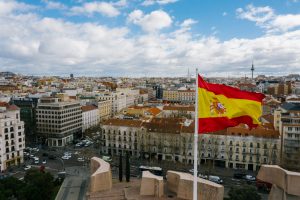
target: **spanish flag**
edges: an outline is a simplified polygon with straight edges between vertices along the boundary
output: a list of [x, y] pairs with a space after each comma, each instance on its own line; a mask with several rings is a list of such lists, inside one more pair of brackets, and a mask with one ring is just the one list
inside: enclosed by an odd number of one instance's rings
[[236, 88], [230, 87], [225, 85], [209, 83], [205, 82], [198, 74], [198, 133], [204, 133], [217, 131], [222, 130], [228, 127], [236, 126], [241, 123], [247, 124], [249, 128], [253, 128], [260, 124], [259, 119], [262, 113], [262, 101], [265, 97], [264, 94], [252, 92], [242, 91]]

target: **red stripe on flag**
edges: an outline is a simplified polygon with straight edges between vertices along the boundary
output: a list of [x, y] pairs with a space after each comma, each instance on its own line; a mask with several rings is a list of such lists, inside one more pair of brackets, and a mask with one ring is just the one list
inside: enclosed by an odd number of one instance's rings
[[265, 97], [265, 95], [264, 94], [252, 92], [242, 91], [240, 89], [220, 84], [216, 84], [210, 83], [205, 82], [199, 74], [198, 77], [198, 87], [206, 89], [208, 91], [212, 92], [217, 95], [223, 95], [227, 97], [228, 98], [245, 99], [250, 100], [261, 102]]
[[198, 121], [198, 132], [199, 134], [213, 132], [225, 129], [228, 127], [233, 127], [238, 125], [241, 123], [246, 124], [248, 125], [250, 129], [258, 126], [257, 124], [253, 124], [253, 119], [249, 116], [239, 116], [241, 117], [232, 118], [230, 119], [226, 117], [206, 118], [199, 118]]

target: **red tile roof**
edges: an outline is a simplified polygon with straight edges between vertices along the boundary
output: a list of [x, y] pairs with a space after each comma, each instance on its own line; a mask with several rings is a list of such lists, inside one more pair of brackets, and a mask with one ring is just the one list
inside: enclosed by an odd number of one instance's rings
[[84, 112], [85, 112], [97, 109], [97, 107], [93, 105], [86, 105], [88, 106], [82, 106], [81, 108], [83, 113]]

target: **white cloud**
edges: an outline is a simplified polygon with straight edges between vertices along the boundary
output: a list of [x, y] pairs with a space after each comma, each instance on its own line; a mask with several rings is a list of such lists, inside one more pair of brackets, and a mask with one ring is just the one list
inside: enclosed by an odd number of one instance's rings
[[300, 14], [292, 14], [280, 15], [276, 15], [273, 9], [267, 6], [265, 7], [255, 7], [252, 5], [248, 5], [244, 11], [241, 7], [236, 10], [238, 18], [245, 19], [255, 22], [257, 26], [258, 26], [266, 30], [267, 33], [269, 33], [284, 32], [295, 28], [300, 26]]
[[247, 6], [245, 10], [241, 8], [236, 9], [237, 15], [240, 19], [246, 19], [258, 23], [256, 24], [261, 24], [273, 18], [274, 16], [274, 10], [268, 6], [262, 7], [255, 7], [251, 4]]
[[[256, 66], [256, 72], [271, 75], [279, 75], [299, 71], [300, 56], [300, 30], [291, 30], [273, 35], [266, 35], [253, 39], [235, 38], [221, 42], [216, 36], [201, 36], [194, 37], [188, 30], [179, 31], [193, 24], [191, 19], [187, 19], [180, 24], [174, 32], [161, 34], [150, 34], [146, 32], [140, 35], [134, 35], [125, 27], [110, 28], [98, 23], [77, 23], [59, 19], [42, 17], [34, 13], [23, 13], [11, 11], [8, 15], [0, 15], [0, 63], [1, 69], [26, 74], [59, 75], [67, 75], [71, 73], [82, 75], [101, 76], [105, 75], [122, 76], [132, 75], [137, 76], [179, 76], [186, 75], [188, 67], [199, 67], [200, 73], [204, 74], [221, 76], [232, 75], [243, 75], [248, 72], [253, 58]], [[136, 10], [127, 17], [133, 23], [139, 23], [152, 14], [144, 14], [141, 10]]]
[[197, 21], [193, 19], [190, 18], [185, 20], [181, 23], [181, 25], [179, 26], [184, 27], [190, 27], [192, 25], [197, 23]]
[[282, 31], [286, 31], [290, 29], [295, 28], [299, 26], [300, 26], [300, 14], [296, 15], [289, 14], [285, 15], [280, 15], [276, 16], [276, 18], [271, 22], [271, 26], [274, 28], [276, 28]]
[[144, 31], [149, 32], [155, 32], [167, 27], [171, 26], [172, 22], [172, 20], [170, 16], [165, 12], [161, 10], [152, 11], [150, 14], [145, 14], [140, 10], [135, 10], [129, 14], [127, 19], [128, 21], [141, 27]]
[[9, 14], [16, 11], [19, 12], [26, 12], [32, 10], [36, 8], [36, 6], [29, 5], [24, 3], [22, 3], [12, 0], [8, 1], [2, 0], [0, 0], [0, 15], [4, 15]]
[[223, 16], [227, 16], [227, 12], [223, 12], [222, 15]]
[[[83, 6], [75, 6], [70, 9], [71, 14], [76, 15], [81, 15], [81, 14], [90, 16], [94, 14], [95, 13], [99, 13], [105, 16], [110, 17], [115, 17], [119, 15], [120, 14], [119, 10], [115, 7], [114, 7], [113, 3], [104, 2], [100, 2], [94, 1], [96, 2], [88, 2], [81, 5]], [[121, 2], [122, 4], [122, 1]]]
[[178, 1], [179, 0], [146, 0], [144, 1], [143, 1], [142, 5], [144, 6], [148, 6], [156, 4], [163, 5], [171, 3], [174, 3]]
[[128, 5], [128, 4], [127, 0], [119, 0], [119, 1], [112, 3], [114, 5], [120, 7], [124, 7]]
[[46, 4], [46, 8], [48, 9], [63, 10], [67, 9], [67, 6], [59, 2], [55, 1], [48, 0], [44, 0], [42, 1]]

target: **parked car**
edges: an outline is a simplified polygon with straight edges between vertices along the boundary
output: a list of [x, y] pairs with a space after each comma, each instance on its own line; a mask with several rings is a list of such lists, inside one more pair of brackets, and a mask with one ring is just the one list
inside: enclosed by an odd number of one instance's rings
[[48, 162], [44, 159], [42, 162], [42, 164], [46, 164]]
[[70, 158], [69, 156], [65, 155], [61, 157], [62, 159], [67, 160]]
[[80, 157], [76, 159], [78, 160], [76, 161], [83, 162], [84, 162], [84, 159]]
[[245, 179], [246, 174], [244, 173], [235, 173], [233, 177], [236, 179]]
[[203, 174], [200, 174], [197, 176], [204, 179], [208, 179], [208, 176]]
[[26, 171], [32, 168], [30, 167], [32, 166], [28, 165], [24, 167], [25, 172]]
[[247, 181], [255, 181], [256, 179], [254, 176], [250, 175], [246, 175], [245, 178]]
[[34, 157], [34, 164], [39, 164], [39, 158], [38, 157]]
[[208, 178], [208, 180], [216, 183], [221, 184], [223, 183], [223, 181], [220, 177], [216, 176], [211, 176], [211, 174]]

